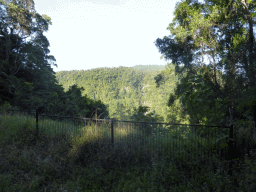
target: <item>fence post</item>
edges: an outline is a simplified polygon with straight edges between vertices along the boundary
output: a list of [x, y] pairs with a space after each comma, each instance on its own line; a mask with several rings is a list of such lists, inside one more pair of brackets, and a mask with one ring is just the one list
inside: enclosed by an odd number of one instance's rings
[[114, 123], [115, 119], [113, 117], [111, 120], [111, 138], [112, 148], [114, 145]]
[[39, 130], [38, 125], [38, 110], [36, 108], [36, 139], [38, 139]]

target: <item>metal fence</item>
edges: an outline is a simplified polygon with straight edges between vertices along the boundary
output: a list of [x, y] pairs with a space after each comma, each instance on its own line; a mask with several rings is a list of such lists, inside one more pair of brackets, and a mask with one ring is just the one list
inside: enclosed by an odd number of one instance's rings
[[181, 124], [162, 123], [148, 122], [120, 121], [113, 119], [96, 119], [86, 118], [39, 114], [38, 111], [27, 112], [15, 111], [9, 111], [6, 113], [13, 115], [20, 115], [28, 117], [34, 122], [36, 137], [38, 138], [39, 134], [43, 135], [58, 141], [68, 140], [75, 141], [79, 141], [82, 137], [82, 142], [86, 141], [90, 143], [95, 142], [99, 143], [102, 146], [112, 146], [113, 151], [115, 147], [124, 150], [128, 148], [136, 154], [143, 152], [147, 154], [150, 154], [177, 162], [177, 158], [181, 162], [193, 162], [197, 166], [201, 164], [201, 163], [210, 164], [216, 163], [216, 159], [219, 161], [217, 167], [223, 167], [227, 170], [232, 170], [232, 159], [231, 155], [233, 151], [234, 147], [233, 143], [234, 139], [234, 131], [233, 126], [228, 127]]
[[[175, 155], [184, 158], [181, 160], [193, 159], [197, 160], [199, 157], [208, 160], [214, 156], [218, 156], [222, 158], [229, 158], [228, 148], [232, 148], [232, 142], [228, 142], [230, 146], [222, 149], [219, 143], [227, 143], [227, 141], [232, 141], [233, 137], [233, 127], [202, 126], [200, 125], [173, 124], [165, 123], [139, 122], [129, 121], [114, 121], [114, 143], [131, 143], [132, 146], [137, 146], [138, 149], [149, 151], [153, 151], [164, 157], [175, 157]], [[127, 134], [120, 134], [123, 130], [127, 130]], [[221, 141], [220, 138], [224, 138]]]
[[[211, 164], [212, 163], [216, 163], [216, 159], [221, 161], [222, 165], [218, 164], [217, 167], [221, 166], [227, 168], [228, 170], [232, 170], [232, 154], [237, 153], [233, 151], [237, 146], [233, 145], [238, 141], [232, 125], [228, 127], [197, 125], [179, 124], [163, 123], [145, 122], [125, 121], [120, 121], [113, 119], [93, 119], [89, 118], [73, 117], [50, 115], [39, 114], [38, 111], [23, 112], [16, 110], [11, 111], [6, 111], [7, 114], [14, 115], [21, 115], [20, 119], [27, 119], [35, 129], [36, 136], [37, 138], [40, 134], [54, 140], [64, 140], [79, 141], [82, 137], [82, 141], [102, 143], [102, 146], [108, 144], [114, 148], [116, 147], [120, 149], [126, 150], [126, 148], [132, 149], [135, 153], [143, 151], [147, 154], [153, 154], [170, 160], [174, 159], [185, 162], [195, 162], [200, 166], [201, 163]], [[245, 137], [244, 144], [241, 150], [246, 150], [249, 154], [249, 145]]]
[[[198, 157], [208, 160], [214, 156], [218, 156], [221, 158], [232, 159], [229, 156], [230, 152], [233, 148], [233, 143], [234, 135], [233, 126], [227, 127], [181, 124], [159, 123], [148, 122], [120, 121], [113, 119], [99, 119], [83, 118], [62, 116], [37, 114], [39, 113], [36, 111], [25, 113], [36, 119], [36, 137], [40, 133], [45, 134], [56, 139], [75, 139], [81, 137], [87, 137], [87, 140], [94, 141], [106, 141], [111, 143], [113, 147], [117, 146], [130, 147], [136, 150], [148, 151], [150, 153], [156, 153], [160, 156], [167, 157], [173, 157], [177, 156], [182, 157], [185, 159], [198, 159]], [[22, 113], [19, 111], [9, 111], [9, 113]]]

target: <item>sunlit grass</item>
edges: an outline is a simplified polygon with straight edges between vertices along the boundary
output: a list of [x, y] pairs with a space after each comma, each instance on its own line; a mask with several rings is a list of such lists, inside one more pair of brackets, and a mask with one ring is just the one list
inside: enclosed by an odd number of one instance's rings
[[[137, 127], [130, 125], [127, 126], [124, 124], [114, 128], [114, 143], [124, 146], [128, 146], [138, 151], [142, 149], [143, 150], [150, 151], [151, 153], [156, 152], [166, 157], [179, 158], [180, 155], [184, 156], [193, 151], [193, 153], [201, 153], [206, 150], [206, 141], [197, 137], [191, 133], [191, 129], [187, 127], [183, 127], [164, 129], [161, 130], [157, 128], [154, 129], [155, 132], [150, 135], [147, 134]], [[111, 142], [110, 129], [110, 123], [99, 126], [97, 124], [74, 126], [73, 122], [64, 122], [48, 119], [39, 119], [39, 133], [50, 138], [54, 138], [60, 135], [72, 141], [74, 145], [77, 145], [86, 142], [88, 143], [93, 142], [97, 142], [100, 140], [106, 140], [110, 143]], [[15, 122], [20, 122], [26, 127], [31, 130], [35, 130], [35, 123], [34, 118], [27, 116], [6, 116], [5, 120], [1, 122], [15, 129], [14, 130], [8, 129], [4, 129], [5, 133], [1, 134], [2, 137], [13, 137], [13, 135], [18, 135], [22, 131], [20, 126], [16, 126]], [[208, 139], [207, 144], [213, 143], [213, 140]], [[182, 152], [180, 151], [184, 148], [188, 153]]]
[[[144, 131], [139, 124], [129, 124], [115, 123], [114, 130], [114, 146], [111, 142], [111, 127], [110, 122], [95, 124], [91, 122], [76, 123], [75, 121], [60, 121], [48, 119], [39, 119], [39, 135], [38, 140], [34, 140], [36, 123], [34, 117], [17, 115], [13, 116], [0, 116], [0, 136], [1, 142], [0, 151], [0, 172], [5, 173], [0, 175], [0, 191], [231, 191], [236, 188], [242, 191], [252, 191], [255, 181], [255, 159], [247, 159], [245, 167], [236, 170], [231, 178], [224, 170], [218, 168], [213, 171], [207, 157], [208, 148], [215, 143], [214, 137], [201, 138], [193, 132], [192, 128], [185, 127], [171, 128], [155, 126], [148, 126], [148, 130]], [[240, 181], [234, 186], [235, 178]], [[241, 134], [246, 135], [245, 131]], [[235, 167], [239, 167], [237, 163]]]

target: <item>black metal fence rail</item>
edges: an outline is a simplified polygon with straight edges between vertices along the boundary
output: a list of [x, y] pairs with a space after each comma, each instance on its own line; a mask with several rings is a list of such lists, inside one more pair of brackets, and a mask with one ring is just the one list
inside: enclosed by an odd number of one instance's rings
[[[216, 126], [194, 125], [181, 124], [163, 123], [142, 122], [126, 121], [116, 121], [115, 125], [115, 129], [121, 126], [126, 127], [131, 127], [131, 125], [136, 128], [136, 130], [143, 131], [142, 136], [144, 138], [146, 137], [155, 138], [150, 140], [144, 141], [143, 145], [146, 146], [146, 145], [153, 146], [158, 149], [164, 153], [169, 152], [172, 147], [168, 143], [179, 147], [186, 146], [190, 140], [197, 142], [199, 149], [201, 146], [201, 150], [207, 150], [202, 148], [207, 142], [212, 145], [213, 141], [210, 142], [210, 137], [211, 139], [215, 138], [215, 143], [217, 143], [218, 139], [221, 137], [230, 139], [228, 143], [231, 149], [233, 144], [232, 142], [234, 138], [233, 131], [233, 126], [227, 127]], [[215, 128], [215, 131], [210, 131], [204, 130], [203, 132], [202, 128], [207, 129]], [[200, 131], [205, 134], [199, 134]], [[172, 143], [168, 141], [176, 141]], [[201, 130], [199, 128], [200, 126]]]
[[[118, 145], [124, 145], [132, 147], [136, 150], [145, 150], [149, 152], [156, 152], [163, 156], [172, 156], [176, 154], [185, 158], [194, 158], [190, 155], [196, 153], [203, 158], [209, 159], [214, 155], [218, 154], [226, 157], [233, 148], [234, 133], [233, 126], [227, 127], [216, 126], [198, 125], [178, 124], [170, 123], [148, 122], [120, 121], [113, 119], [99, 119], [76, 117], [52, 115], [39, 114], [38, 111], [26, 112], [36, 119], [36, 136], [38, 137], [39, 132], [46, 133], [49, 135], [60, 135], [60, 138], [65, 137], [69, 139], [73, 139], [80, 135], [87, 135], [89, 140], [93, 137], [98, 137], [107, 138], [113, 146]], [[217, 144], [220, 138], [228, 140], [228, 150], [222, 151], [220, 147], [218, 151], [217, 148], [213, 146]], [[24, 113], [19, 111], [11, 111], [12, 115], [14, 113]]]

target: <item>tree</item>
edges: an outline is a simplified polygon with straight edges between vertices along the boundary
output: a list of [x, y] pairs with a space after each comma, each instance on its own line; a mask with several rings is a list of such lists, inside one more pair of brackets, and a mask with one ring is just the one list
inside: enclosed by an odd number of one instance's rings
[[105, 105], [100, 101], [93, 101], [86, 96], [81, 96], [84, 89], [75, 85], [71, 86], [66, 93], [62, 86], [58, 85], [54, 72], [51, 66], [56, 66], [54, 55], [49, 55], [49, 42], [43, 33], [47, 31], [51, 21], [50, 17], [38, 14], [35, 9], [33, 0], [0, 0], [0, 33], [2, 36], [0, 39], [0, 105], [8, 101], [13, 106], [17, 107], [22, 110], [34, 110], [43, 105], [45, 114], [80, 116], [84, 116], [91, 117], [97, 109], [104, 117], [109, 115]]
[[146, 106], [142, 106], [142, 105], [135, 108], [134, 107], [134, 111], [132, 116], [131, 117], [132, 120], [136, 121], [153, 122], [161, 122], [163, 120], [160, 116], [155, 113], [155, 111], [150, 111], [150, 107]]
[[[253, 30], [255, 14], [255, 5], [254, 1], [248, 1], [240, 0], [236, 1], [208, 0], [204, 1], [190, 0], [177, 3], [175, 11], [175, 18], [168, 28], [172, 34], [162, 39], [156, 39], [155, 44], [165, 59], [170, 60], [176, 65], [176, 72], [182, 72], [186, 71], [188, 75], [186, 78], [192, 83], [195, 78], [199, 77], [197, 86], [192, 86], [192, 84], [186, 85], [186, 81], [182, 81], [186, 89], [181, 94], [189, 93], [190, 88], [191, 95], [183, 98], [192, 100], [191, 96], [199, 98], [205, 98], [205, 92], [201, 89], [212, 91], [211, 97], [212, 101], [218, 99], [219, 104], [215, 103], [215, 109], [218, 105], [227, 106], [223, 110], [226, 114], [230, 113], [235, 114], [239, 109], [249, 107], [245, 103], [241, 106], [242, 100], [250, 95], [250, 105], [255, 106], [255, 97], [252, 96], [255, 92], [255, 39]], [[204, 72], [205, 65], [208, 65], [208, 72], [213, 78], [202, 81], [205, 76]], [[202, 103], [198, 100], [200, 106], [205, 105], [211, 105], [206, 103]], [[184, 104], [189, 105], [190, 102], [185, 101]], [[251, 116], [254, 110], [250, 110]], [[242, 111], [240, 111], [240, 118], [242, 115]], [[222, 78], [217, 76], [221, 74]]]
[[52, 55], [49, 55], [49, 43], [47, 38], [42, 34], [48, 30], [48, 26], [51, 24], [51, 20], [48, 16], [39, 14], [35, 11], [33, 0], [27, 0], [23, 1], [19, 0], [7, 0], [9, 1], [0, 0], [0, 33], [3, 37], [0, 37], [0, 71], [0, 80], [1, 84], [0, 89], [0, 94], [1, 102], [7, 101], [14, 105], [19, 107], [22, 109], [32, 109], [43, 103], [47, 103], [49, 94], [53, 85], [57, 83], [51, 65], [56, 66], [55, 59]]

